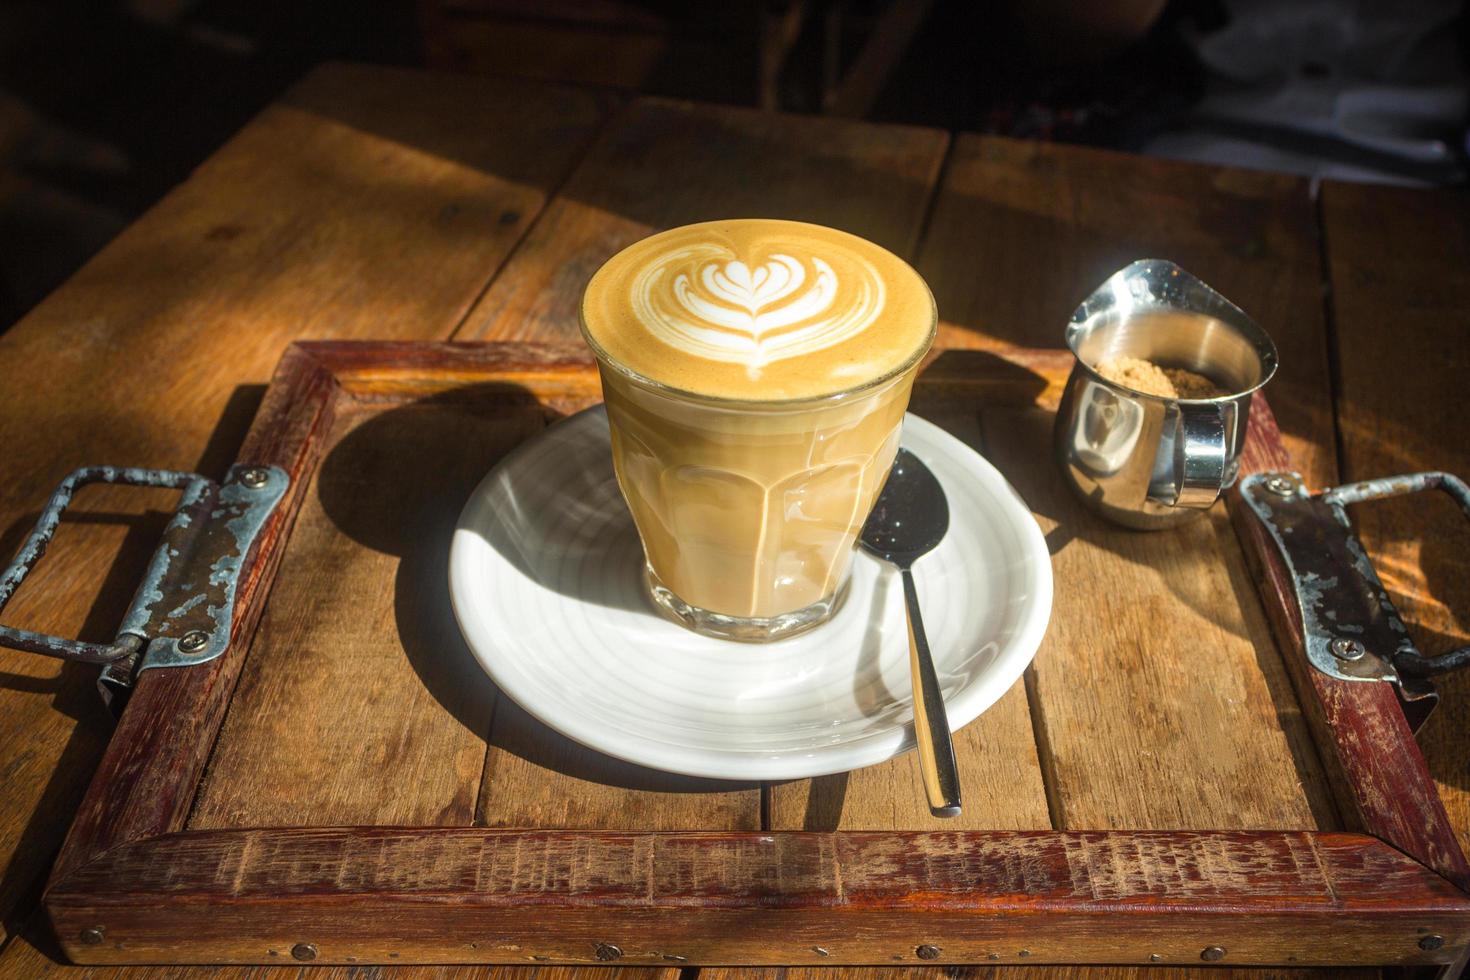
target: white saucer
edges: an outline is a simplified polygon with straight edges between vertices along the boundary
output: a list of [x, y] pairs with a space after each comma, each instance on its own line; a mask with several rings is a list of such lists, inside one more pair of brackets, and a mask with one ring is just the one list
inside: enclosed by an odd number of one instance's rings
[[[644, 766], [695, 776], [748, 780], [781, 780], [840, 772], [881, 762], [913, 747], [909, 664], [902, 592], [896, 573], [861, 552], [855, 556], [850, 593], [832, 620], [804, 635], [762, 646], [699, 636], [659, 616], [643, 592], [641, 546], [614, 479], [605, 411], [600, 406], [575, 415], [521, 446], [490, 472], [466, 504], [453, 539], [448, 570], [453, 607], [469, 647], [502, 691], [551, 728], [598, 751]], [[942, 544], [914, 566], [925, 623], [953, 728], [964, 726], [995, 702], [1023, 674], [1045, 631], [1052, 600], [1051, 565], [1042, 533], [1023, 501], [986, 460], [932, 423], [909, 414], [901, 441], [934, 471], [948, 495], [952, 524]]]

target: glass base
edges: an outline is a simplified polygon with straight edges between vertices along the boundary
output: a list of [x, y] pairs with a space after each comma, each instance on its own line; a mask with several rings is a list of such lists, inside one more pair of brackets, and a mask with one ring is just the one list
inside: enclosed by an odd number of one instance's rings
[[827, 621], [837, 610], [846, 596], [850, 579], [846, 579], [832, 595], [800, 609], [772, 617], [739, 617], [718, 613], [689, 604], [663, 585], [651, 567], [645, 566], [645, 582], [649, 596], [662, 614], [677, 623], [697, 633], [718, 638], [750, 643], [763, 643], [799, 635]]

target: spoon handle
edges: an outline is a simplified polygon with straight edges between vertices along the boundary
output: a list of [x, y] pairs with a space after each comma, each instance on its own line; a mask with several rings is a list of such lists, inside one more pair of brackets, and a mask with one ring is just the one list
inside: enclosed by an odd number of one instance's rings
[[959, 776], [945, 706], [923, 626], [915, 583], [910, 569], [902, 568], [902, 578], [906, 603], [915, 721], [915, 734], [925, 789], [931, 811], [935, 816], [946, 817], [957, 816], [961, 811]]

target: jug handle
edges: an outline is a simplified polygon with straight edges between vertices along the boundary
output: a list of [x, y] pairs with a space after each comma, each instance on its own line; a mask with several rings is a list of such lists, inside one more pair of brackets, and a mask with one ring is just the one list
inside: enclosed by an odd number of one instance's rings
[[1230, 480], [1226, 419], [1223, 405], [1213, 402], [1194, 403], [1178, 402], [1175, 420], [1172, 499], [1159, 501], [1174, 506], [1204, 509], [1211, 507]]

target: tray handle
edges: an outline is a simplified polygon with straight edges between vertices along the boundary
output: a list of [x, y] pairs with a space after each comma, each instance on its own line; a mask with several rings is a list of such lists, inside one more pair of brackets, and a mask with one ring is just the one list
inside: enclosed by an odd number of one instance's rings
[[[1455, 475], [1440, 471], [1418, 473], [1370, 480], [1339, 486], [1323, 493], [1321, 499], [1332, 508], [1341, 523], [1348, 526], [1349, 520], [1345, 508], [1349, 505], [1419, 492], [1438, 489], [1448, 494], [1470, 519], [1470, 486]], [[1425, 656], [1411, 645], [1406, 645], [1395, 652], [1392, 658], [1395, 666], [1401, 673], [1422, 678], [1446, 674], [1470, 665], [1470, 644], [1436, 656]]]
[[104, 665], [98, 686], [106, 703], [117, 713], [137, 672], [151, 667], [182, 666], [206, 662], [223, 654], [228, 646], [238, 574], [252, 543], [290, 484], [288, 475], [278, 467], [235, 465], [221, 484], [190, 472], [96, 465], [80, 468], [63, 479], [49, 499], [29, 537], [0, 576], [0, 612], [44, 554], [74, 493], [82, 486], [99, 483], [182, 490], [180, 500], [110, 645], [0, 625], [0, 646], [77, 662]]

